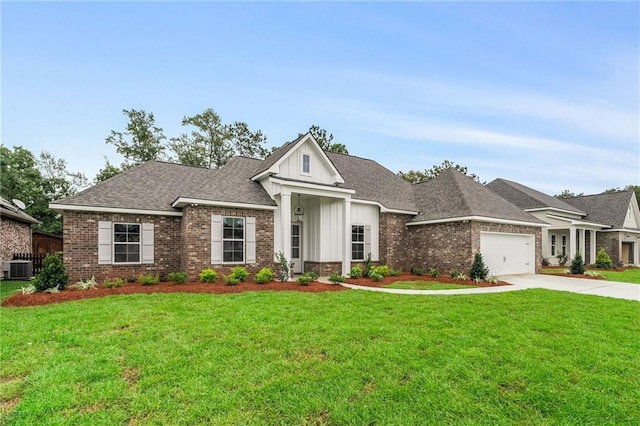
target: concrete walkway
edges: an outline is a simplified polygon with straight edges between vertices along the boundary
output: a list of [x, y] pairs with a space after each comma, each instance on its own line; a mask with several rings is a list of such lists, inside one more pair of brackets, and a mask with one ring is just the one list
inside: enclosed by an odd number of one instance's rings
[[[352, 289], [411, 295], [445, 295], [476, 294], [497, 293], [522, 290], [533, 288], [540, 288], [561, 291], [602, 296], [629, 300], [640, 301], [640, 284], [631, 284], [608, 281], [544, 275], [523, 274], [515, 275], [499, 276], [500, 280], [513, 284], [508, 286], [445, 290], [410, 290], [363, 286], [341, 283], [342, 286]], [[327, 277], [321, 277], [319, 281], [329, 283]]]

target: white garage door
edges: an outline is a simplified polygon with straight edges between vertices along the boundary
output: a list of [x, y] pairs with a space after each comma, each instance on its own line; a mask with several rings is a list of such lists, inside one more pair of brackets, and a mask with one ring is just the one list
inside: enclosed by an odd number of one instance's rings
[[480, 237], [481, 252], [486, 265], [489, 269], [491, 275], [500, 275], [526, 273], [535, 273], [535, 236], [530, 234], [514, 234], [481, 232]]

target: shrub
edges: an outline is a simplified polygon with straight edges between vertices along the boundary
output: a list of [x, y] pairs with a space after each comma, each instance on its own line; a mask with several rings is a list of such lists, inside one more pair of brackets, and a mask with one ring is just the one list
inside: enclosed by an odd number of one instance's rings
[[562, 266], [563, 266], [567, 263], [568, 259], [568, 258], [566, 254], [559, 254], [555, 257], [557, 257], [559, 265]]
[[160, 282], [159, 275], [153, 275], [149, 273], [145, 274], [143, 274], [139, 276], [137, 280], [140, 284], [145, 285], [156, 285]]
[[573, 274], [578, 274], [582, 275], [585, 271], [585, 267], [583, 259], [581, 254], [580, 251], [577, 251], [571, 263], [570, 268], [570, 273]]
[[223, 278], [224, 281], [227, 285], [232, 286], [238, 285], [240, 283], [240, 279], [235, 276], [232, 274], [230, 275], [224, 275]]
[[466, 280], [467, 278], [465, 274], [461, 272], [456, 270], [452, 270], [451, 272], [450, 270], [450, 276], [455, 280]]
[[356, 265], [352, 267], [349, 274], [351, 278], [358, 278], [362, 277], [363, 273], [363, 270], [361, 265]]
[[33, 285], [28, 285], [30, 286], [22, 287], [21, 286], [22, 294], [25, 295], [32, 294], [36, 292], [37, 292], [37, 288]]
[[381, 265], [376, 267], [371, 271], [371, 273], [375, 273], [384, 277], [389, 276], [390, 274], [390, 270], [389, 266], [385, 265]]
[[369, 276], [373, 281], [380, 282], [384, 279], [384, 275], [380, 274], [374, 270], [369, 274]]
[[411, 269], [411, 273], [418, 276], [424, 275], [426, 272], [424, 269], [415, 267]]
[[364, 277], [368, 277], [372, 269], [372, 254], [368, 253], [364, 261], [363, 271], [363, 275]]
[[498, 284], [498, 278], [494, 276], [490, 276], [486, 278], [486, 282], [492, 284]]
[[312, 278], [308, 275], [305, 274], [299, 277], [298, 276], [297, 282], [302, 285], [309, 285], [309, 284], [312, 280]]
[[335, 284], [339, 283], [343, 283], [345, 281], [345, 277], [340, 274], [336, 272], [334, 272], [330, 274], [328, 278], [331, 283]]
[[93, 278], [87, 279], [83, 279], [70, 286], [70, 288], [74, 288], [80, 290], [84, 290], [93, 289], [97, 288], [97, 283], [94, 276], [91, 277]]
[[104, 280], [103, 285], [104, 288], [116, 288], [121, 287], [125, 284], [126, 280], [123, 278], [118, 278], [112, 279], [108, 278]]
[[438, 277], [440, 274], [438, 268], [434, 267], [430, 267], [432, 268], [429, 268], [428, 272], [431, 277]]
[[231, 276], [232, 276], [236, 278], [241, 282], [245, 282], [249, 274], [248, 273], [247, 269], [244, 267], [235, 267], [232, 269]]
[[263, 267], [255, 276], [255, 281], [259, 284], [264, 284], [269, 282], [273, 280], [273, 273], [271, 269], [267, 267]]
[[592, 277], [600, 278], [603, 277], [602, 273], [598, 272], [599, 271], [594, 271], [586, 270], [584, 273], [584, 275]]
[[185, 272], [173, 272], [168, 274], [168, 280], [173, 282], [176, 284], [182, 284], [186, 283], [188, 276], [189, 275]]
[[37, 289], [39, 291], [44, 291], [51, 288], [57, 288], [60, 290], [64, 289], [68, 283], [69, 277], [60, 255], [56, 254], [47, 254], [43, 262], [43, 265], [40, 271], [34, 279], [33, 284]]
[[200, 282], [205, 283], [213, 283], [217, 282], [218, 276], [217, 272], [214, 270], [210, 268], [206, 268], [199, 273]]
[[389, 275], [390, 273], [390, 276], [396, 277], [402, 274], [402, 270], [398, 269], [391, 269]]
[[276, 254], [276, 266], [280, 280], [283, 282], [288, 281], [292, 275], [291, 271], [292, 267], [290, 263], [281, 251]]
[[598, 251], [596, 255], [596, 261], [595, 266], [598, 268], [610, 268], [614, 265], [610, 257], [606, 251], [602, 246]]
[[550, 261], [547, 259], [549, 258], [543, 257], [541, 263], [542, 261], [542, 266], [548, 266], [550, 265]]
[[51, 294], [59, 293], [60, 291], [60, 287], [61, 286], [57, 285], [54, 287], [48, 288], [43, 291], [45, 293], [53, 293]]
[[485, 280], [489, 274], [489, 270], [485, 264], [481, 253], [477, 252], [474, 257], [474, 261], [471, 268], [470, 275], [471, 279], [475, 280], [476, 278], [481, 280]]
[[316, 273], [312, 271], [308, 271], [310, 272], [305, 272], [304, 276], [305, 275], [311, 278], [311, 281], [316, 281], [319, 277], [320, 276]]

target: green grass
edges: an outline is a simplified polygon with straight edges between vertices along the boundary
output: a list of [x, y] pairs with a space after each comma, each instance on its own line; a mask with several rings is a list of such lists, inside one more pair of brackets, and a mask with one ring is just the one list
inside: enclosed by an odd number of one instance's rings
[[542, 290], [527, 290], [496, 294], [449, 296], [410, 296], [358, 291], [324, 293], [266, 292], [229, 295], [169, 294], [118, 296], [37, 307], [0, 309], [0, 425], [98, 424], [102, 425], [141, 424], [522, 424], [636, 424], [640, 418], [640, 338], [640, 306], [637, 302]]
[[20, 291], [22, 287], [26, 287], [30, 285], [30, 282], [26, 281], [8, 281], [2, 280], [4, 281], [0, 281], [0, 301], [6, 297], [10, 295], [15, 293], [16, 291]]
[[[628, 268], [622, 271], [612, 271], [589, 267], [588, 270], [594, 271], [599, 273], [603, 275], [607, 281], [614, 281], [619, 282], [640, 284], [640, 268]], [[564, 270], [570, 269], [568, 267], [564, 269], [554, 268], [543, 268], [542, 271], [543, 274], [560, 274]]]
[[477, 287], [477, 286], [464, 285], [452, 283], [444, 283], [440, 282], [419, 280], [413, 281], [399, 281], [383, 286], [384, 288], [405, 289], [428, 290], [440, 290], [461, 289], [465, 289]]

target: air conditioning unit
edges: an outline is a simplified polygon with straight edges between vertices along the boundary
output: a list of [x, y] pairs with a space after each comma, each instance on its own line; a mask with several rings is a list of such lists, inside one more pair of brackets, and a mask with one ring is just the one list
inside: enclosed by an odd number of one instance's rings
[[28, 279], [32, 278], [33, 272], [33, 266], [32, 261], [22, 260], [11, 260], [3, 263], [3, 275], [5, 279]]

